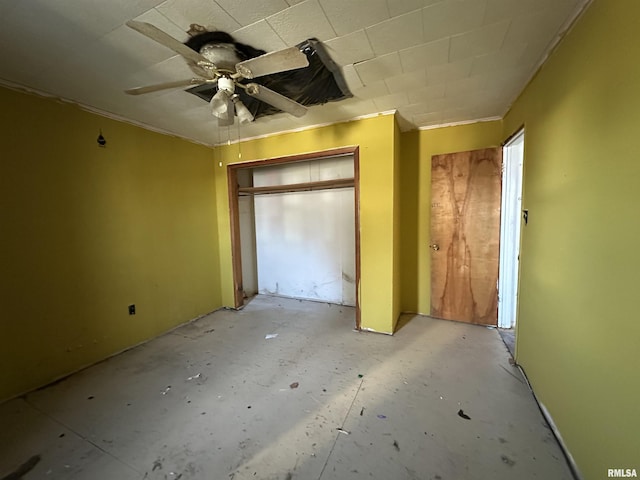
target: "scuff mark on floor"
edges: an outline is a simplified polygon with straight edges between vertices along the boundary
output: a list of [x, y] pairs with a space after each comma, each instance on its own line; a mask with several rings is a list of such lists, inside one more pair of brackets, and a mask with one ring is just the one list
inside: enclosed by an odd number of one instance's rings
[[39, 463], [41, 459], [41, 455], [34, 455], [21, 465], [15, 470], [4, 477], [0, 480], [20, 480], [28, 473]]

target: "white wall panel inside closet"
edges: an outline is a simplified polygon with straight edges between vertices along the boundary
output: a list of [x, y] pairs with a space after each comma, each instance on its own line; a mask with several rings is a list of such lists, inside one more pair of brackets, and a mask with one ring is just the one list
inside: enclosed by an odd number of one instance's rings
[[[258, 292], [262, 293], [351, 305], [356, 304], [355, 271], [355, 204], [353, 187], [322, 190], [256, 195], [254, 199]], [[353, 177], [353, 156], [348, 156], [259, 168], [253, 170], [253, 183], [255, 187], [302, 183]]]

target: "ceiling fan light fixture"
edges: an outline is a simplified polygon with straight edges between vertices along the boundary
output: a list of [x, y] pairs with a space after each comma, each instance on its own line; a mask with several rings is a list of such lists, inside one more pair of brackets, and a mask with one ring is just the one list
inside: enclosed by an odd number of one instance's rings
[[229, 93], [223, 89], [219, 89], [216, 93], [212, 98], [210, 102], [212, 116], [221, 117], [225, 115], [227, 111], [228, 107]]
[[235, 111], [237, 116], [240, 123], [249, 123], [253, 121], [254, 117], [249, 110], [240, 99], [237, 95], [231, 98], [235, 105]]

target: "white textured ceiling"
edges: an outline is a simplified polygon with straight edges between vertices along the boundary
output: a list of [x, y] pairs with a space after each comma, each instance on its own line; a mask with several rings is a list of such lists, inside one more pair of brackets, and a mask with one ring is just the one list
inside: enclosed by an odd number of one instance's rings
[[[181, 0], [0, 0], [0, 81], [70, 100], [97, 111], [206, 144], [215, 144], [230, 138], [245, 138], [345, 120], [396, 109], [402, 130], [503, 116], [549, 50], [589, 0]], [[206, 102], [180, 89], [133, 97], [122, 93], [127, 88], [193, 76], [181, 57], [123, 25], [130, 18], [151, 23], [184, 42], [191, 23], [229, 32], [239, 41], [267, 51], [277, 50], [315, 37], [323, 42], [334, 61], [340, 66], [355, 98], [312, 107], [302, 119], [283, 114], [261, 118], [250, 124], [219, 130]]]

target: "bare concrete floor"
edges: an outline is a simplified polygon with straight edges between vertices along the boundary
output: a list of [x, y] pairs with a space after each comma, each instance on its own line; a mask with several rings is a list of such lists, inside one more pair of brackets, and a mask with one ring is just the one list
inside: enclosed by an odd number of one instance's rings
[[168, 479], [292, 480], [297, 479], [439, 479], [572, 479], [563, 455], [518, 370], [509, 364], [509, 354], [497, 330], [416, 316], [403, 319], [404, 326], [393, 336], [353, 332], [354, 312], [352, 308], [259, 295], [242, 312], [219, 311], [39, 391], [0, 405], [0, 480], [36, 454], [41, 457], [24, 479], [85, 479], [89, 480]]

